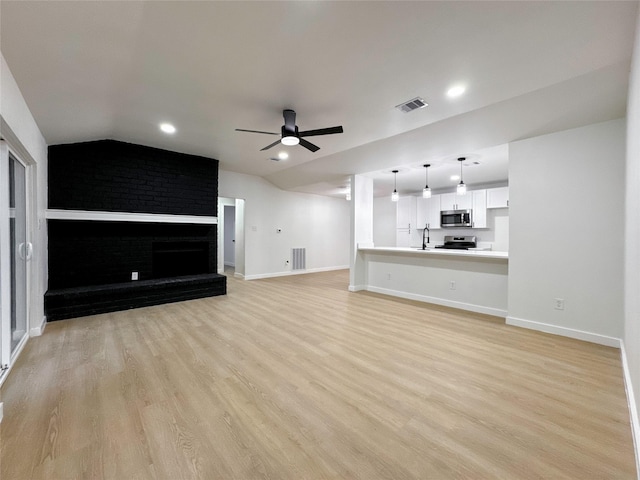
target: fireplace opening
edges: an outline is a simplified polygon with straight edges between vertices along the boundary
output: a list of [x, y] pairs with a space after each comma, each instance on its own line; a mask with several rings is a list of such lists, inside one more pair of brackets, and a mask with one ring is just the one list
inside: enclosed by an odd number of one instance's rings
[[180, 242], [153, 242], [153, 278], [162, 278], [209, 273], [208, 268], [209, 246], [208, 242], [194, 241], [184, 241]]

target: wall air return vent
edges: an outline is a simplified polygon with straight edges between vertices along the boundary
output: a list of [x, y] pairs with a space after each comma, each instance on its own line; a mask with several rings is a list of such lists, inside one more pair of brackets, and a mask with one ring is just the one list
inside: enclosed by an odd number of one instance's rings
[[291, 253], [291, 258], [292, 270], [302, 270], [306, 269], [306, 248], [292, 248]]
[[428, 106], [428, 103], [423, 99], [419, 97], [410, 100], [396, 106], [395, 108], [397, 108], [403, 112], [406, 113]]

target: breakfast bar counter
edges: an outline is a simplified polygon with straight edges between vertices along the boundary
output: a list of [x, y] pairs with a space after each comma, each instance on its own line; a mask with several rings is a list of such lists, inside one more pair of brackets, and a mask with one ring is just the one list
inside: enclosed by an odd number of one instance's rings
[[360, 247], [359, 251], [371, 253], [383, 253], [417, 255], [443, 255], [469, 257], [500, 259], [508, 260], [508, 252], [477, 249], [462, 250], [448, 249], [429, 247], [424, 250], [417, 247]]
[[358, 247], [355, 265], [356, 273], [355, 278], [360, 280], [358, 284], [349, 286], [352, 291], [364, 290], [497, 316], [506, 317], [507, 311], [508, 266], [508, 253], [488, 250], [454, 250], [430, 248], [424, 250], [417, 248], [383, 247]]

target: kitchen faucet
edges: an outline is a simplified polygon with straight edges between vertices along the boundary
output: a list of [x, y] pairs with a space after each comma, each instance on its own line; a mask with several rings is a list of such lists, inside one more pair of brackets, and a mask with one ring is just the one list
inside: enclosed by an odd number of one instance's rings
[[[429, 236], [430, 232], [429, 225], [427, 222], [423, 231], [422, 246], [422, 250], [426, 250], [426, 247], [429, 242], [430, 244], [430, 240]], [[427, 236], [426, 237], [426, 244], [425, 241], [425, 232]]]

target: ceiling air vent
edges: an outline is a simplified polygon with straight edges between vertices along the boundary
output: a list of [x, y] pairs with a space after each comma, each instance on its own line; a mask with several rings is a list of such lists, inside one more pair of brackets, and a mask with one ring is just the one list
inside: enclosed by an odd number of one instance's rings
[[419, 97], [415, 98], [398, 105], [394, 108], [397, 108], [403, 112], [406, 113], [428, 106], [428, 103], [423, 99]]

